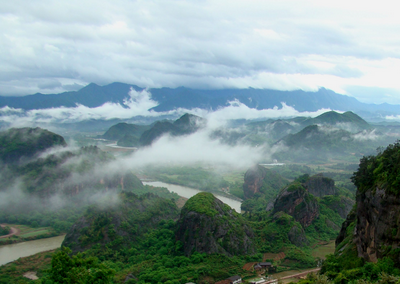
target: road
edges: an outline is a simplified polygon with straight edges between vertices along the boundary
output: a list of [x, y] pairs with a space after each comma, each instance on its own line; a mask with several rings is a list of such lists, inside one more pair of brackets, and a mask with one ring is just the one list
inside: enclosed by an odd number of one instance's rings
[[[0, 236], [0, 240], [2, 238], [6, 238], [14, 235], [18, 235], [20, 232], [20, 230], [14, 227], [10, 227], [11, 231], [11, 233], [7, 235]], [[3, 224], [0, 224], [1, 227], [5, 227], [7, 225]]]
[[320, 268], [316, 268], [311, 270], [310, 270], [295, 274], [285, 276], [277, 279], [269, 280], [265, 282], [262, 283], [262, 284], [277, 283], [277, 281], [286, 279], [299, 277], [304, 276], [306, 276], [308, 273], [317, 272], [321, 269]]

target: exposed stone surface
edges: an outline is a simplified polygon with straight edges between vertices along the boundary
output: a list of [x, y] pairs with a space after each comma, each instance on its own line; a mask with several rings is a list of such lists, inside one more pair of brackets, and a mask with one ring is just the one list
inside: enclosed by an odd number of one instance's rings
[[292, 243], [296, 246], [303, 247], [301, 246], [305, 246], [309, 244], [308, 240], [307, 240], [305, 232], [303, 228], [297, 226], [293, 226], [288, 233], [288, 237], [291, 243]]
[[254, 254], [255, 250], [252, 240], [254, 234], [251, 228], [247, 225], [242, 217], [231, 208], [212, 195], [211, 193], [202, 192], [190, 198], [182, 209], [180, 218], [177, 224], [176, 239], [182, 242], [185, 255], [189, 256], [195, 251], [208, 254], [215, 253], [223, 254], [228, 256]]
[[308, 193], [306, 189], [302, 184], [298, 183], [294, 183], [282, 190], [275, 201], [274, 205], [273, 214], [277, 212], [282, 211], [292, 216], [304, 227], [309, 226], [319, 215], [319, 207], [318, 202], [315, 197]]
[[278, 174], [260, 165], [256, 165], [251, 168], [245, 173], [244, 178], [244, 183], [243, 187], [244, 195], [245, 199], [249, 199], [253, 197], [257, 193], [269, 195], [275, 195], [283, 186], [287, 185], [287, 181]]
[[317, 197], [322, 197], [326, 195], [334, 195], [337, 193], [337, 189], [336, 189], [334, 180], [330, 178], [326, 177], [324, 177], [321, 173], [317, 175], [312, 176], [305, 182], [305, 186], [308, 190], [308, 192]]
[[355, 241], [359, 257], [362, 257], [368, 261], [376, 262], [376, 260], [385, 256], [385, 249], [390, 247], [392, 250], [400, 247], [400, 232], [399, 228], [400, 222], [400, 199], [399, 197], [389, 193], [383, 189], [376, 187], [377, 188], [370, 189], [358, 194], [356, 199], [357, 203], [356, 214], [357, 214], [356, 235]]
[[337, 204], [333, 204], [330, 206], [329, 207], [340, 215], [340, 217], [344, 218], [345, 219], [352, 209], [355, 203], [355, 201], [349, 198], [344, 196], [340, 196], [340, 202]]

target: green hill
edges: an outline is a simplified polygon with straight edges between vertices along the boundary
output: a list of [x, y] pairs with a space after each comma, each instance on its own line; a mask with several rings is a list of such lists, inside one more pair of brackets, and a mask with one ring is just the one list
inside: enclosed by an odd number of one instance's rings
[[152, 229], [156, 228], [160, 221], [165, 220], [174, 219], [178, 217], [178, 209], [175, 204], [170, 200], [164, 199], [152, 194], [138, 196], [132, 193], [126, 192], [119, 194], [119, 201], [115, 204], [106, 205], [108, 204], [95, 205], [89, 208], [83, 216], [75, 223], [67, 234], [63, 243], [63, 246], [69, 247], [74, 253], [91, 249], [93, 255], [103, 255], [108, 253], [107, 250], [112, 250], [116, 252], [124, 248], [128, 249], [132, 247], [132, 244], [142, 239], [146, 233]]
[[109, 140], [118, 140], [122, 138], [127, 135], [130, 135], [139, 138], [142, 134], [142, 133], [150, 128], [150, 126], [146, 125], [140, 125], [124, 123], [119, 123], [115, 125], [114, 125], [107, 130], [103, 135], [102, 137]]
[[168, 134], [174, 136], [180, 136], [190, 134], [195, 132], [201, 128], [205, 126], [205, 121], [203, 118], [193, 115], [189, 114], [185, 114], [175, 121], [174, 122], [166, 121], [158, 121], [148, 130], [143, 133], [139, 141], [140, 145], [144, 146], [148, 146], [165, 134]]
[[64, 147], [67, 145], [63, 137], [44, 129], [38, 128], [12, 128], [0, 133], [0, 160], [6, 163], [14, 163], [18, 162], [22, 159], [28, 160], [30, 158], [53, 147], [60, 146]]
[[322, 114], [314, 118], [306, 119], [301, 125], [306, 126], [315, 124], [324, 125], [330, 125], [335, 126], [339, 128], [343, 128], [343, 127], [347, 130], [351, 130], [351, 132], [358, 132], [366, 129], [370, 129], [371, 127], [366, 121], [356, 114], [350, 111], [343, 113], [342, 114], [334, 111], [330, 111]]

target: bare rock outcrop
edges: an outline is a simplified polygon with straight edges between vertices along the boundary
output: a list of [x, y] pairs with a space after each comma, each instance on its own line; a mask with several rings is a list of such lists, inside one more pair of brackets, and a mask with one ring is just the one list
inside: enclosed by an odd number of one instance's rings
[[251, 228], [245, 222], [241, 215], [212, 195], [211, 193], [202, 192], [190, 198], [182, 209], [180, 218], [177, 224], [176, 239], [182, 242], [184, 254], [189, 256], [195, 251], [208, 254], [217, 253], [229, 256], [253, 254], [255, 250], [253, 242], [254, 234]]
[[307, 191], [316, 197], [322, 197], [326, 195], [335, 195], [337, 192], [337, 188], [335, 187], [335, 183], [333, 179], [326, 177], [323, 176], [323, 174], [319, 174], [312, 176], [305, 182], [305, 187], [309, 190]]
[[245, 173], [244, 178], [244, 183], [243, 187], [244, 195], [245, 199], [249, 199], [254, 197], [257, 193], [271, 196], [275, 196], [281, 188], [287, 185], [287, 181], [282, 177], [278, 174], [260, 165], [256, 165], [251, 168]]
[[282, 190], [275, 201], [274, 205], [273, 214], [282, 211], [290, 215], [304, 227], [308, 227], [319, 215], [319, 207], [317, 199], [307, 191], [303, 185], [299, 183], [293, 183]]

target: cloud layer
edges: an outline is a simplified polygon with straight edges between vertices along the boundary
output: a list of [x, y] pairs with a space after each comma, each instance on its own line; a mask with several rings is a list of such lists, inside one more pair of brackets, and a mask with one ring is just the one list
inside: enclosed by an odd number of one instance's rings
[[0, 122], [6, 123], [7, 127], [16, 127], [33, 126], [52, 123], [71, 123], [94, 119], [99, 120], [122, 119], [127, 119], [138, 116], [149, 117], [156, 117], [166, 115], [180, 116], [185, 113], [191, 113], [208, 119], [210, 127], [216, 128], [225, 124], [227, 120], [236, 119], [249, 119], [274, 118], [300, 116], [304, 116], [315, 117], [331, 109], [321, 109], [315, 112], [300, 112], [282, 102], [282, 108], [275, 107], [271, 109], [265, 109], [259, 110], [251, 108], [238, 101], [231, 101], [228, 106], [212, 112], [202, 109], [193, 109], [191, 110], [179, 108], [180, 109], [164, 112], [156, 112], [150, 109], [158, 105], [158, 102], [152, 100], [150, 91], [144, 90], [139, 92], [131, 89], [124, 101], [124, 105], [117, 103], [108, 102], [98, 107], [92, 108], [82, 105], [78, 105], [75, 107], [62, 107], [46, 109], [37, 109], [26, 111], [19, 109], [11, 108], [7, 106], [0, 109]]
[[[62, 1], [41, 0], [33, 1], [14, 0], [3, 4], [0, 13], [0, 94], [7, 95], [29, 94], [37, 92], [54, 93], [76, 89], [90, 82], [105, 84], [116, 81], [136, 84], [142, 87], [173, 87], [182, 86], [202, 88], [260, 88], [316, 90], [320, 86], [359, 97], [362, 101], [400, 103], [400, 99], [396, 94], [400, 89], [400, 84], [396, 77], [400, 70], [400, 51], [398, 47], [400, 21], [391, 1], [370, 2], [348, 1], [299, 1], [289, 0], [276, 2], [256, 0], [246, 1], [208, 0], [204, 1], [118, 0], [112, 2], [104, 0]], [[348, 87], [377, 87], [392, 91], [383, 93], [376, 89], [372, 94], [364, 95]]]

